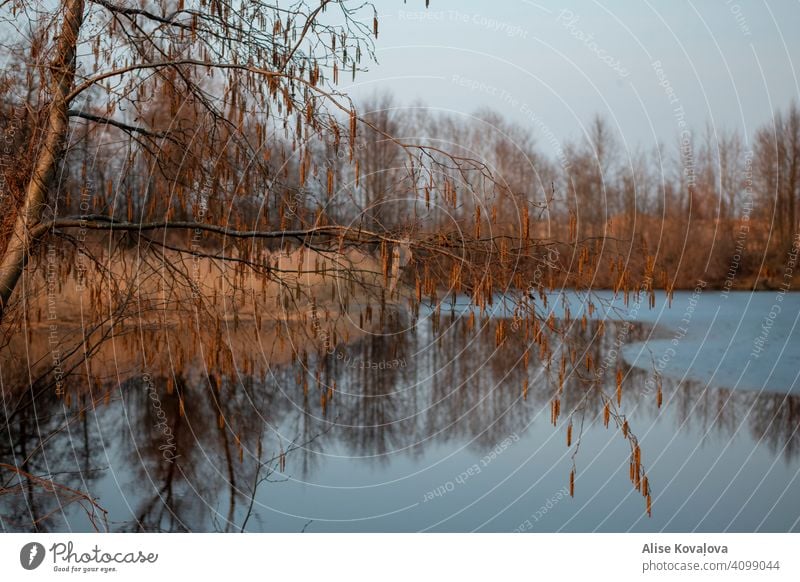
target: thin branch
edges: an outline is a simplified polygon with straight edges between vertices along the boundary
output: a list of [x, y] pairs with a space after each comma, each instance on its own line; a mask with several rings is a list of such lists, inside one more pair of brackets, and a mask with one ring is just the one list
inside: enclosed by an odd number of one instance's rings
[[115, 127], [127, 132], [133, 132], [157, 139], [167, 139], [171, 136], [165, 132], [155, 132], [139, 126], [134, 126], [109, 118], [96, 115], [83, 111], [71, 109], [66, 113], [70, 117], [77, 117], [98, 123]]

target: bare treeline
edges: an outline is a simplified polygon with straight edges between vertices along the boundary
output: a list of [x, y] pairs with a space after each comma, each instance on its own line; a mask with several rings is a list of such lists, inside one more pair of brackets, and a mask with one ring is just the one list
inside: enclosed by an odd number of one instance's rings
[[[588, 279], [593, 287], [613, 287], [620, 268], [643, 274], [649, 261], [658, 286], [691, 289], [699, 278], [722, 288], [750, 288], [776, 285], [796, 236], [800, 190], [800, 113], [795, 102], [777, 113], [751, 136], [709, 125], [657, 147], [627, 149], [617, 129], [601, 116], [594, 116], [579, 139], [557, 142], [551, 137], [539, 135], [535, 127], [514, 122], [496, 111], [482, 110], [468, 116], [433, 112], [422, 106], [405, 107], [386, 95], [378, 95], [362, 104], [366, 116], [380, 129], [480, 159], [494, 175], [491, 182], [457, 184], [469, 193], [454, 210], [427, 209], [438, 223], [456, 222], [465, 230], [473, 230], [476, 220], [483, 221], [486, 233], [514, 234], [527, 212], [532, 236], [542, 240], [591, 242], [592, 272]], [[356, 202], [368, 221], [397, 221], [402, 215], [419, 213], [419, 201], [410, 198], [401, 159], [392, 144], [369, 132], [361, 138], [368, 162], [361, 166], [365, 172]], [[574, 249], [560, 254], [561, 282], [564, 271], [577, 261]]]

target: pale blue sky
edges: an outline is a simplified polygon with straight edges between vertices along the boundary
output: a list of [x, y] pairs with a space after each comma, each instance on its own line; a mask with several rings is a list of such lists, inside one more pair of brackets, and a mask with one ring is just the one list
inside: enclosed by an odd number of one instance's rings
[[[759, 1], [698, 0], [693, 2], [671, 0], [579, 1], [564, 2], [515, 0], [433, 0], [426, 12], [423, 0], [379, 0], [380, 36], [377, 42], [378, 63], [349, 89], [358, 99], [376, 89], [389, 90], [405, 104], [418, 99], [432, 107], [470, 113], [482, 106], [492, 106], [522, 124], [534, 125], [543, 148], [547, 151], [546, 131], [559, 138], [576, 137], [595, 112], [606, 115], [629, 144], [674, 143], [681, 129], [675, 107], [682, 104], [687, 122], [699, 131], [707, 120], [717, 127], [738, 128], [751, 137], [756, 126], [769, 119], [774, 108], [783, 108], [800, 92], [795, 61], [800, 55], [800, 4], [799, 0]], [[653, 63], [660, 60], [660, 79]]]

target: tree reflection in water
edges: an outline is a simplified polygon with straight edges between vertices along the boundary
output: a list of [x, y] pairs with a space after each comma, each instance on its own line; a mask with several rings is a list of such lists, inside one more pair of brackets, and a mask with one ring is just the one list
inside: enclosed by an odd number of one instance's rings
[[[525, 365], [523, 333], [497, 334], [498, 320], [443, 319], [441, 332], [430, 319], [403, 333], [369, 333], [327, 351], [310, 346], [293, 350], [288, 339], [270, 345], [269, 358], [236, 358], [252, 352], [253, 341], [264, 347], [264, 337], [243, 331], [229, 341], [229, 374], [205, 373], [226, 366], [206, 367], [210, 359], [194, 340], [173, 331], [144, 332], [141, 343], [116, 338], [117, 357], [104, 348], [90, 361], [94, 383], [77, 376], [67, 378], [64, 396], [60, 396], [42, 379], [28, 389], [25, 370], [6, 360], [2, 369], [5, 436], [0, 441], [0, 520], [4, 531], [64, 531], [95, 528], [117, 531], [235, 531], [265, 527], [254, 498], [257, 490], [281, 486], [287, 475], [312, 476], [327, 450], [367, 459], [378, 469], [399, 455], [415, 459], [431, 446], [471, 446], [484, 451], [535, 422], [546, 422], [558, 387], [557, 370], [549, 369], [531, 353]], [[624, 366], [624, 393], [621, 409], [633, 432], [646, 427], [667, 408], [673, 412], [676, 429], [733, 437], [743, 421], [752, 436], [787, 463], [797, 463], [800, 397], [712, 388], [690, 382], [679, 384], [663, 379], [663, 405], [660, 411], [653, 393], [643, 389], [649, 373]], [[600, 423], [608, 394], [614, 394], [616, 364], [602, 376], [603, 391], [585, 375], [568, 374], [560, 391], [561, 419], [556, 430], [564, 430], [571, 414], [576, 416], [573, 447], [580, 440], [579, 420]], [[576, 359], [601, 362], [610, 348], [609, 330], [597, 340], [597, 322], [571, 326], [571, 344], [579, 347]], [[110, 511], [107, 519], [88, 499], [75, 495], [81, 491]], [[629, 333], [628, 342], [642, 339], [648, 331], [638, 326]]]

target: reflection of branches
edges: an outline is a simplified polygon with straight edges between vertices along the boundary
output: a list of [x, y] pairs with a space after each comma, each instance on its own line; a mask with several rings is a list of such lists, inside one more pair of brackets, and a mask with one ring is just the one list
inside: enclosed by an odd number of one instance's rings
[[[59, 507], [35, 520], [32, 524], [35, 526], [44, 521], [54, 513], [69, 504], [76, 503], [83, 509], [95, 531], [100, 531], [97, 520], [100, 520], [107, 530], [107, 518], [108, 512], [86, 493], [56, 482], [51, 479], [34, 475], [15, 466], [0, 462], [0, 469], [4, 469], [16, 475], [19, 481], [18, 485], [0, 489], [0, 496], [17, 492], [21, 493], [27, 490], [31, 490], [37, 487], [56, 496], [59, 501]], [[27, 486], [23, 480], [28, 482]]]
[[671, 392], [667, 401], [676, 411], [676, 423], [680, 426], [696, 426], [704, 435], [715, 431], [730, 436], [735, 435], [745, 424], [745, 419], [753, 438], [768, 446], [773, 453], [782, 454], [788, 462], [800, 455], [800, 395], [765, 392], [759, 393], [734, 389], [710, 388], [706, 383], [685, 381], [672, 381], [666, 385]]
[[[575, 439], [575, 445], [571, 455], [572, 467], [569, 477], [570, 495], [574, 495], [574, 486], [577, 469], [576, 461], [584, 433], [584, 419], [586, 410], [593, 399], [600, 407], [604, 426], [607, 430], [612, 423], [628, 443], [630, 450], [630, 479], [635, 489], [641, 493], [646, 501], [647, 514], [651, 513], [651, 487], [642, 462], [642, 452], [638, 440], [621, 408], [624, 377], [620, 368], [616, 376], [616, 389], [613, 394], [606, 391], [605, 373], [596, 364], [602, 360], [600, 350], [603, 344], [599, 341], [606, 332], [605, 322], [593, 322], [591, 326], [584, 318], [580, 326], [571, 321], [567, 312], [566, 317], [558, 323], [552, 315], [547, 321], [547, 326], [539, 330], [531, 344], [524, 346], [527, 351], [537, 343], [540, 347], [540, 358], [544, 365], [543, 373], [555, 387], [550, 396], [550, 421], [553, 426], [558, 426], [563, 400], [579, 399], [577, 403], [570, 403], [566, 424], [568, 448]], [[574, 416], [580, 411], [581, 415], [577, 438], [573, 439]], [[580, 357], [571, 351], [580, 344], [576, 340], [583, 340]], [[560, 348], [551, 349], [551, 336], [561, 342]], [[567, 389], [571, 385], [576, 389]]]
[[[333, 424], [329, 424], [325, 429], [303, 442], [290, 445], [285, 451], [283, 450], [278, 454], [269, 459], [262, 460], [262, 436], [259, 436], [257, 447], [257, 452], [258, 464], [254, 476], [247, 510], [240, 528], [240, 532], [244, 532], [253, 510], [258, 489], [263, 483], [276, 481], [269, 478], [276, 472], [285, 473], [286, 457], [293, 451], [306, 448], [320, 437], [332, 430]], [[284, 479], [279, 481], [284, 481], [289, 479]]]
[[[546, 362], [533, 354], [526, 366], [522, 356], [528, 344], [523, 332], [508, 335], [498, 350], [491, 318], [480, 331], [468, 327], [467, 317], [450, 320], [433, 349], [423, 349], [434, 339], [432, 320], [423, 320], [411, 334], [380, 333], [337, 345], [337, 354], [313, 353], [312, 346], [297, 346], [310, 354], [292, 364], [269, 356], [270, 375], [254, 373], [245, 366], [224, 373], [214, 366], [206, 373], [196, 360], [182, 360], [176, 353], [197, 354], [182, 328], [169, 330], [166, 350], [159, 334], [165, 330], [144, 331], [141, 343], [180, 456], [180, 463], [165, 463], [154, 422], [158, 421], [149, 396], [136, 375], [120, 385], [129, 431], [120, 425], [108, 430], [112, 450], [121, 448], [120, 458], [139, 458], [144, 475], [133, 482], [153, 482], [150, 494], [140, 488], [124, 492], [136, 504], [136, 522], [121, 527], [144, 530], [190, 530], [217, 527], [240, 531], [255, 528], [260, 514], [257, 500], [269, 483], [280, 480], [281, 465], [287, 459], [297, 470], [324, 447], [342, 447], [377, 464], [389, 456], [418, 455], [426, 447], [468, 442], [478, 449], [493, 445], [531, 423], [551, 406], [557, 387], [548, 375], [539, 376], [523, 404], [520, 386], [533, 368], [544, 371]], [[666, 402], [683, 428], [694, 422], [705, 431], [740, 431], [744, 417], [754, 438], [790, 459], [798, 452], [798, 397], [712, 389], [693, 383], [676, 384], [665, 377]], [[559, 396], [563, 413], [558, 429], [574, 424], [567, 445], [575, 475], [588, 445], [587, 433], [596, 428], [602, 433], [607, 403], [609, 440], [627, 436], [631, 459], [642, 461], [641, 443], [626, 423], [642, 425], [656, 407], [636, 406], [637, 417], [626, 416], [617, 402], [612, 373], [605, 384], [581, 366], [576, 349], [576, 374], [567, 375]], [[45, 394], [18, 419], [43, 423], [56, 419], [64, 401]], [[639, 389], [647, 372], [630, 368], [623, 406], [652, 402], [653, 396]], [[368, 371], [351, 363], [416, 354], [413, 367]], [[19, 455], [33, 464], [43, 456], [40, 442], [24, 443], [27, 428], [19, 429]], [[320, 393], [335, 382], [337, 395], [323, 404], [303, 389], [303, 376], [317, 380]], [[575, 348], [594, 342], [595, 329], [576, 327], [566, 339]], [[68, 431], [58, 428], [44, 440], [49, 450], [62, 451], [69, 438]], [[284, 442], [256, 455], [256, 441], [271, 442], [270, 434], [290, 435]], [[83, 490], [94, 490], [59, 478], [72, 473], [54, 469], [48, 476]], [[105, 421], [121, 422], [119, 407], [105, 409]], [[216, 513], [207, 502], [222, 498], [227, 513]], [[639, 491], [652, 494], [643, 469], [639, 476]], [[160, 375], [153, 372], [166, 360], [178, 367]], [[230, 512], [225, 488], [236, 497], [236, 512]], [[87, 438], [87, 447], [100, 447], [95, 439]], [[243, 333], [243, 346], [251, 344], [251, 336]], [[593, 349], [586, 351], [596, 361], [601, 360]], [[84, 470], [80, 476], [95, 475], [94, 470]], [[43, 472], [17, 463], [31, 473]], [[3, 451], [4, 462], [14, 455]], [[45, 496], [37, 485], [36, 496]], [[568, 335], [565, 325], [557, 329]]]

